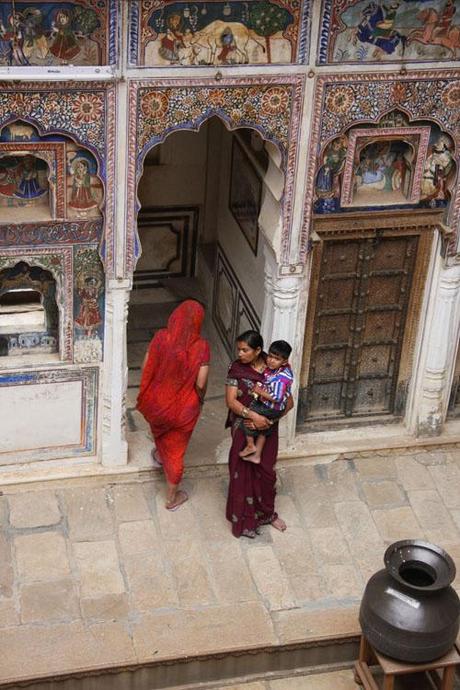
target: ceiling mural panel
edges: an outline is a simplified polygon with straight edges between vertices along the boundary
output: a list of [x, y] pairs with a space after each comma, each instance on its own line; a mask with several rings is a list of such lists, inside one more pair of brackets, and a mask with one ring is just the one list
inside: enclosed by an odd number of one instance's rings
[[130, 3], [130, 37], [129, 60], [132, 65], [169, 67], [214, 65], [219, 66], [238, 64], [275, 64], [304, 63], [308, 58], [311, 0], [233, 0], [222, 2], [218, 0], [196, 0], [192, 2], [172, 2], [165, 0], [139, 0]]
[[318, 64], [356, 63], [453, 61], [460, 56], [460, 0], [388, 0], [384, 3], [371, 0], [323, 0], [318, 51]]

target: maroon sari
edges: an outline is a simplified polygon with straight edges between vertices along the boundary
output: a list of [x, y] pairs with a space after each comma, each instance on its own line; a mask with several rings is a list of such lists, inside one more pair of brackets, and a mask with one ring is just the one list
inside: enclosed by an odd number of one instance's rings
[[[272, 432], [267, 438], [263, 449], [260, 464], [255, 464], [240, 458], [239, 452], [247, 445], [241, 418], [230, 411], [226, 426], [231, 426], [232, 436], [232, 444], [229, 456], [229, 465], [230, 481], [227, 500], [226, 517], [232, 524], [232, 532], [235, 537], [245, 536], [254, 537], [258, 532], [258, 528], [262, 525], [270, 523], [278, 516], [274, 509], [276, 477], [275, 467], [278, 450], [278, 424], [274, 424]], [[263, 381], [263, 375], [255, 370], [250, 364], [245, 364], [235, 361], [228, 370], [227, 385], [238, 387], [238, 401], [249, 408], [252, 399], [249, 393], [251, 384]]]

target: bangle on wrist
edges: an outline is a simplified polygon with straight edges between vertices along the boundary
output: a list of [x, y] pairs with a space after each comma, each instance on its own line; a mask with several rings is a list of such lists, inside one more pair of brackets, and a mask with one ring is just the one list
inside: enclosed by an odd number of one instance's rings
[[248, 408], [245, 406], [243, 406], [241, 414], [242, 414], [243, 418], [248, 418], [249, 412]]

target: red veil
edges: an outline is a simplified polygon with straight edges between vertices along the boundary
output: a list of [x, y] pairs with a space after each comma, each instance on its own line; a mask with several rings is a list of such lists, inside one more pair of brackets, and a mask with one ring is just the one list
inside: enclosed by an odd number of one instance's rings
[[175, 309], [169, 318], [167, 328], [157, 332], [151, 342], [142, 375], [137, 403], [137, 408], [149, 423], [168, 480], [173, 484], [178, 484], [182, 476], [184, 455], [191, 435], [199, 416], [201, 407], [195, 384], [200, 366], [209, 362], [210, 354], [208, 342], [199, 335], [204, 318], [204, 308], [195, 300], [186, 300]]

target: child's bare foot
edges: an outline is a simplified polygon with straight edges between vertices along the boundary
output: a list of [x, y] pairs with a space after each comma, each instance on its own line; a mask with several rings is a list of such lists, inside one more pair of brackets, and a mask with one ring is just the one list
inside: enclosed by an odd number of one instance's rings
[[287, 526], [285, 522], [281, 518], [277, 517], [271, 523], [272, 526], [276, 529], [282, 532], [284, 532], [287, 528]]
[[256, 449], [255, 446], [251, 447], [252, 446], [246, 446], [239, 454], [240, 457], [245, 458], [256, 453]]
[[251, 462], [255, 464], [260, 464], [261, 460], [261, 456], [255, 452], [254, 451], [251, 455], [241, 456], [243, 460]]

